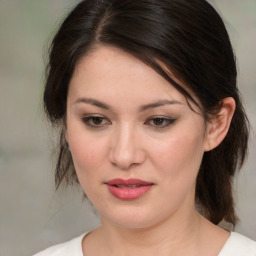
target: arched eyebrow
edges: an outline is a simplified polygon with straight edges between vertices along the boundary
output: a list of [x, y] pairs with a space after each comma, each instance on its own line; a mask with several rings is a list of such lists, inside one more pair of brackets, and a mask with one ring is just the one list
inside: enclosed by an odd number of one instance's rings
[[74, 103], [74, 104], [83, 103], [93, 105], [103, 109], [110, 110], [113, 108], [111, 106], [107, 104], [102, 102], [95, 99], [82, 97], [83, 98], [78, 98]]
[[154, 109], [152, 108], [160, 107], [166, 105], [170, 105], [179, 104], [183, 105], [184, 104], [176, 100], [160, 100], [158, 101], [144, 105], [142, 105], [139, 109], [140, 112], [145, 111], [149, 109]]
[[[143, 105], [139, 107], [139, 112], [142, 112], [151, 109], [167, 105], [181, 104], [182, 105], [184, 104], [176, 100], [158, 100], [158, 101]], [[113, 110], [113, 108], [109, 105], [108, 104], [98, 100], [92, 98], [88, 98], [82, 97], [83, 98], [79, 98], [73, 103], [76, 104], [83, 103], [93, 105], [103, 109], [109, 110]]]

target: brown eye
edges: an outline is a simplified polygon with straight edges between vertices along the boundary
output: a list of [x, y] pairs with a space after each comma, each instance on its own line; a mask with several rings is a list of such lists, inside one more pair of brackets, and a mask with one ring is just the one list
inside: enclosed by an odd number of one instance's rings
[[99, 117], [95, 116], [97, 117], [93, 117], [92, 116], [91, 121], [94, 125], [101, 125], [104, 119], [101, 117]]
[[166, 120], [163, 118], [154, 118], [152, 121], [154, 125], [158, 126], [162, 126]]
[[170, 125], [175, 122], [175, 119], [173, 119], [165, 117], [154, 117], [147, 120], [145, 124], [150, 125], [156, 128], [164, 128]]
[[92, 127], [99, 128], [97, 127], [102, 127], [106, 125], [110, 124], [110, 121], [109, 121], [105, 118], [103, 116], [99, 116], [95, 115], [96, 116], [87, 116], [83, 118], [82, 117], [82, 121], [86, 124], [85, 125]]

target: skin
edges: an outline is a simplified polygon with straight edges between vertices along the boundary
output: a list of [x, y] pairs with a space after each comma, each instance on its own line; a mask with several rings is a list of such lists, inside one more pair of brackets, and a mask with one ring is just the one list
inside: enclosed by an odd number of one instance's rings
[[[195, 184], [197, 175], [204, 152], [215, 147], [222, 141], [226, 134], [236, 105], [231, 97], [224, 99], [222, 108], [219, 114], [207, 126], [199, 110], [195, 108], [196, 112], [189, 107], [184, 96], [153, 70], [130, 54], [116, 48], [108, 46], [98, 46], [80, 60], [76, 68], [69, 87], [67, 106], [66, 138], [70, 148], [78, 178], [85, 193], [100, 213], [102, 226], [91, 232], [83, 239], [83, 250], [85, 255], [181, 255], [217, 255], [230, 235], [228, 232], [212, 224], [197, 213], [195, 206]], [[126, 201], [118, 199], [109, 192], [106, 182], [118, 178], [126, 179], [133, 178], [140, 179], [154, 184], [150, 190], [138, 199]], [[160, 104], [151, 105], [156, 102]]]

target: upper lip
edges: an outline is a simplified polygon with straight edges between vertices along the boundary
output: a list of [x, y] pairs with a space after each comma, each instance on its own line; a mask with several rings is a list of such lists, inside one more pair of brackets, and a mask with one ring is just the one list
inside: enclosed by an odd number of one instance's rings
[[128, 179], [126, 180], [118, 178], [119, 179], [113, 179], [106, 182], [107, 185], [113, 185], [111, 186], [118, 185], [126, 186], [135, 185], [145, 186], [148, 185], [153, 185], [153, 183], [152, 182], [148, 182], [138, 179]]

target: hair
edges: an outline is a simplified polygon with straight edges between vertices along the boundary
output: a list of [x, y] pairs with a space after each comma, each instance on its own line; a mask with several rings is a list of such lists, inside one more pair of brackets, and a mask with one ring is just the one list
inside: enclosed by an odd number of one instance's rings
[[[200, 106], [205, 119], [209, 121], [211, 116], [217, 113], [221, 106], [221, 100], [227, 97], [233, 97], [236, 103], [236, 107], [227, 136], [217, 148], [204, 153], [196, 184], [196, 199], [200, 213], [216, 225], [223, 220], [235, 225], [237, 221], [232, 190], [233, 178], [237, 170], [242, 166], [247, 154], [249, 127], [248, 121], [242, 105], [237, 85], [237, 74], [235, 58], [227, 31], [221, 18], [212, 6], [205, 0], [142, 0], [138, 1], [130, 0], [84, 0], [73, 9], [62, 23], [51, 44], [49, 56], [49, 61], [46, 72], [46, 84], [44, 94], [44, 100], [45, 112], [53, 125], [57, 125], [61, 128], [60, 135], [58, 160], [56, 165], [55, 176], [56, 190], [64, 180], [69, 184], [77, 180], [71, 156], [68, 150], [64, 136], [65, 128], [66, 106], [69, 83], [79, 60], [89, 52], [96, 45], [110, 45], [126, 51], [150, 66], [185, 96], [188, 101]], [[180, 82], [174, 81], [166, 69], [172, 72]], [[185, 84], [194, 97], [181, 85]], [[199, 104], [195, 99], [199, 99]]]

